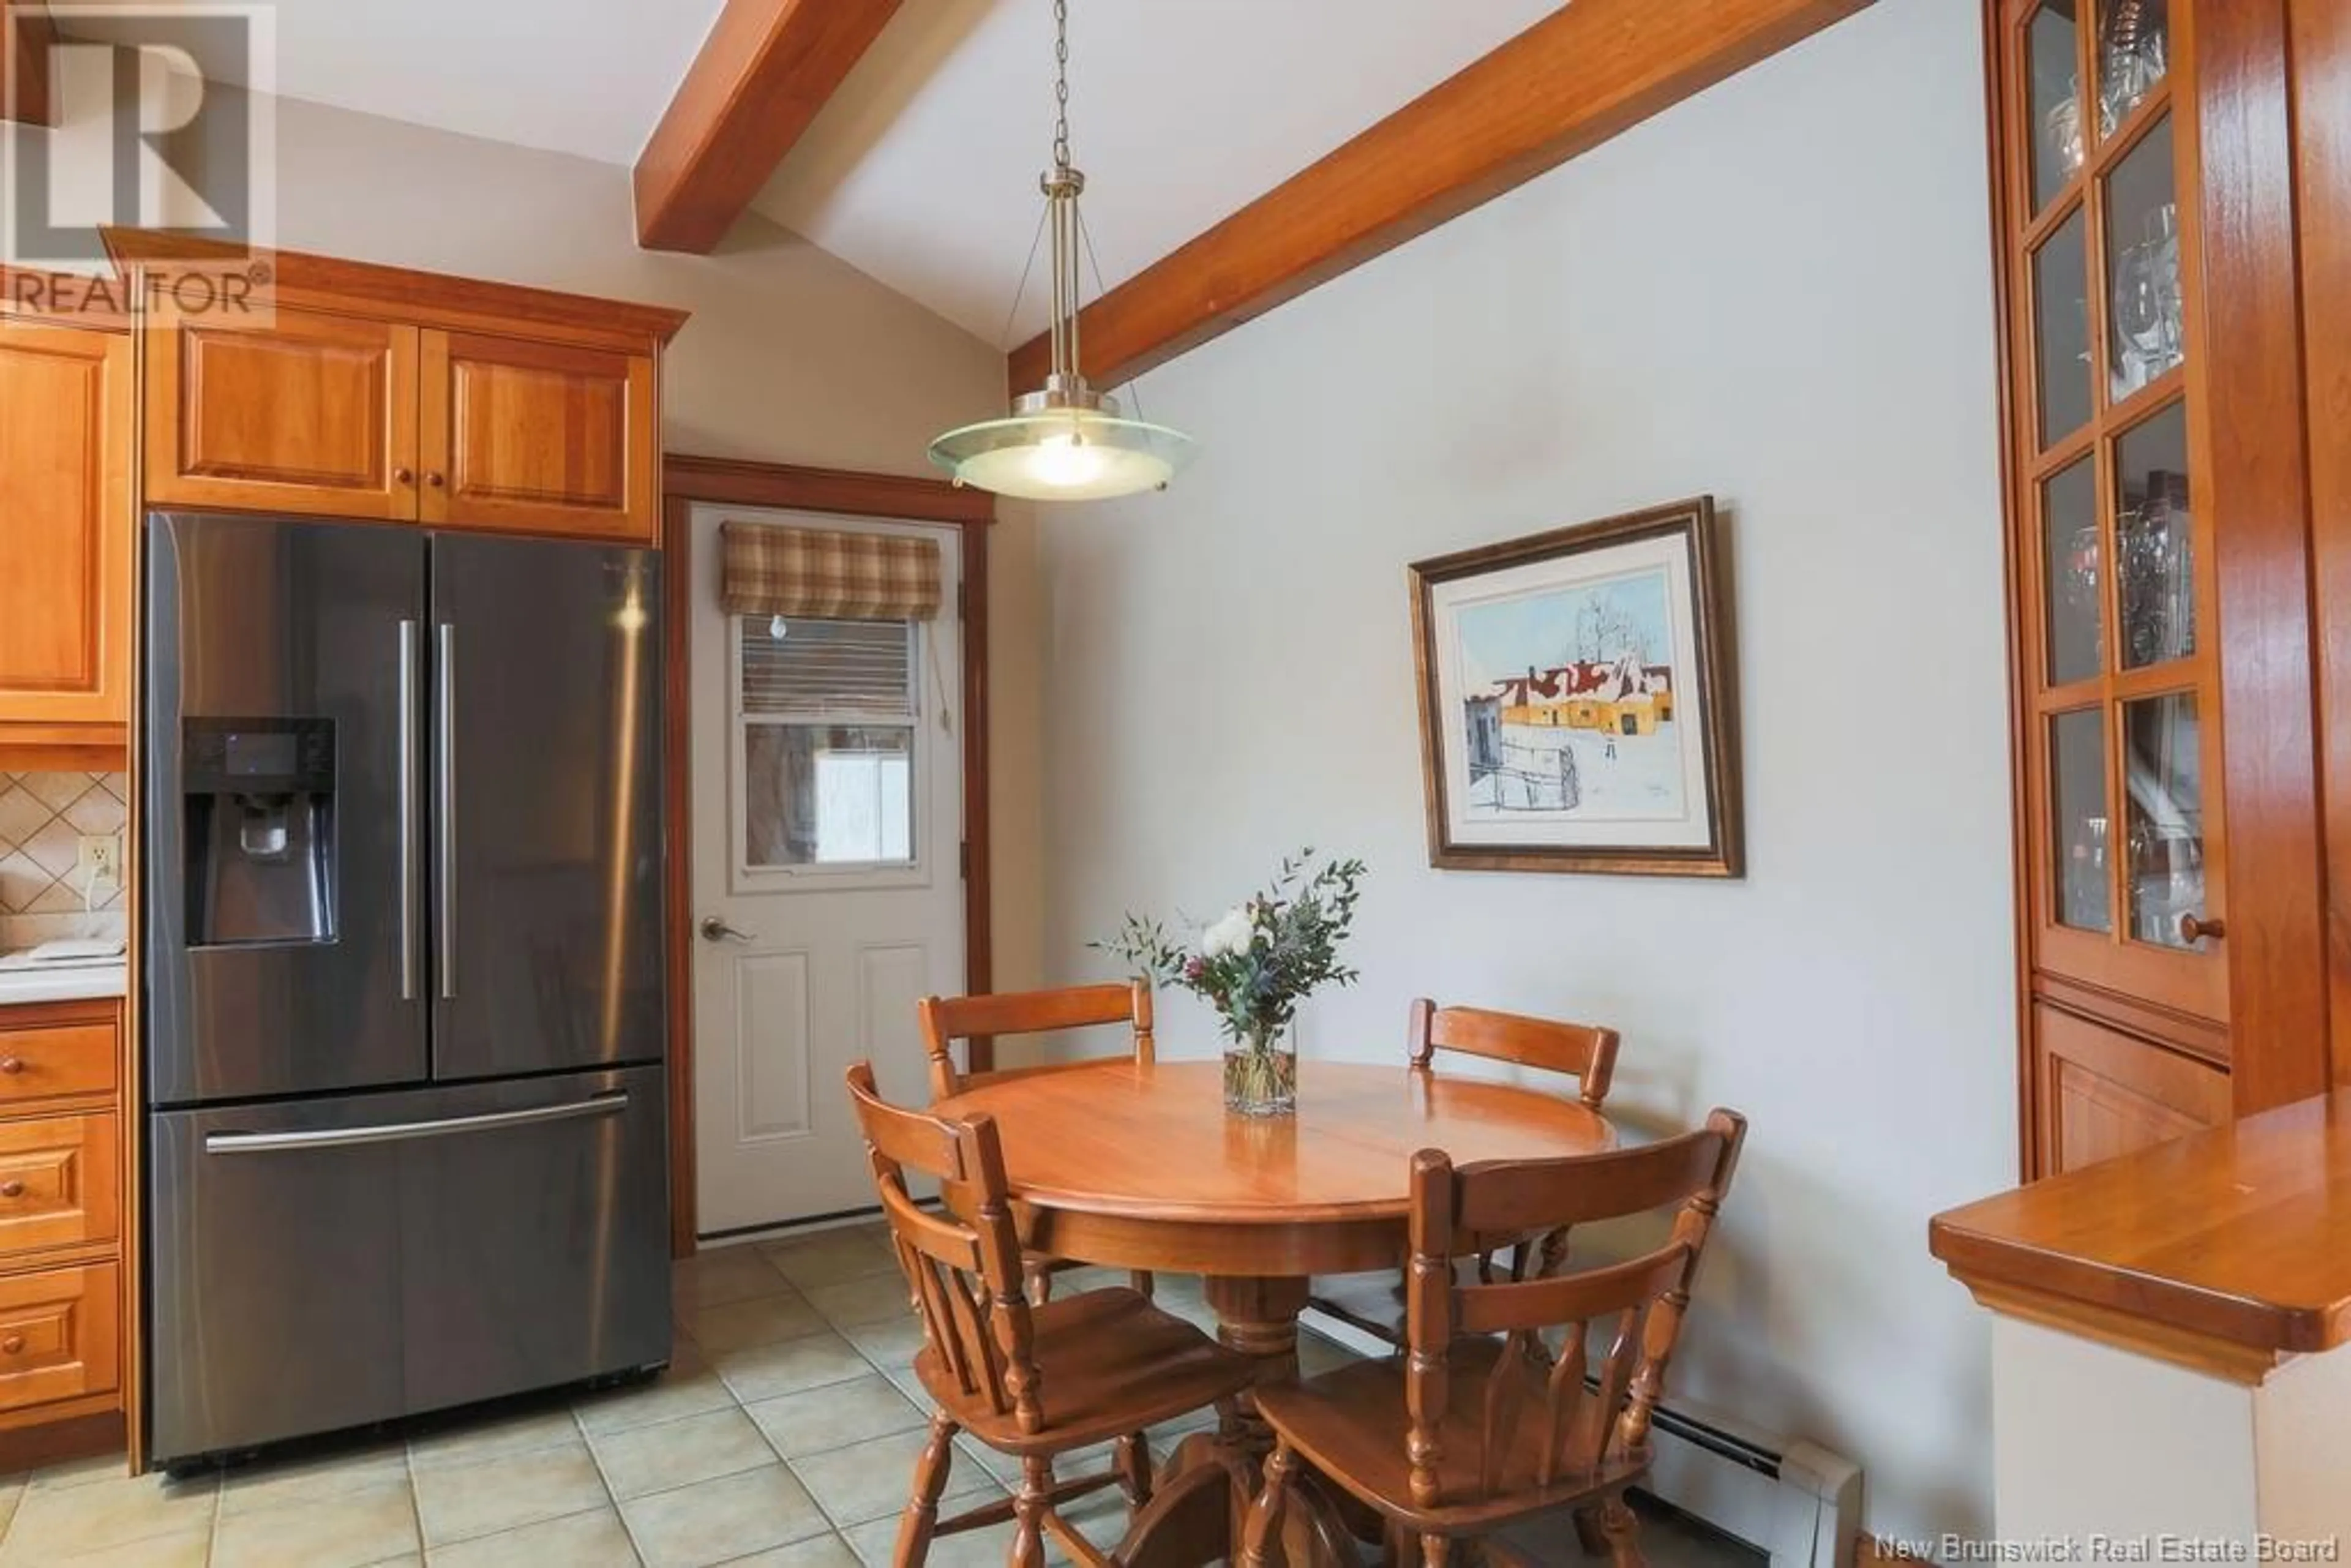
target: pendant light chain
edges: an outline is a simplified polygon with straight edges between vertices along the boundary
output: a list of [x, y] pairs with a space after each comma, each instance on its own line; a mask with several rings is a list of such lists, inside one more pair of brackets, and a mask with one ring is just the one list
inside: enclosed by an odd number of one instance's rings
[[1089, 386], [1080, 353], [1082, 274], [1090, 263], [1098, 296], [1105, 291], [1102, 267], [1079, 205], [1086, 178], [1072, 162], [1069, 117], [1069, 0], [1050, 0], [1054, 24], [1054, 120], [1050, 165], [1039, 182], [1047, 203], [1006, 319], [1008, 336], [1044, 243], [1050, 260], [1050, 368], [1040, 386], [1015, 396], [1011, 416], [951, 429], [930, 444], [930, 459], [954, 475], [954, 482], [1022, 498], [1052, 501], [1100, 499], [1163, 488], [1193, 455], [1196, 444], [1181, 432], [1123, 415], [1117, 400]]
[[1053, 151], [1056, 170], [1066, 173], [1071, 166], [1068, 117], [1069, 90], [1067, 70], [1069, 55], [1067, 31], [1068, 16], [1067, 0], [1053, 0], [1056, 34], [1056, 118]]

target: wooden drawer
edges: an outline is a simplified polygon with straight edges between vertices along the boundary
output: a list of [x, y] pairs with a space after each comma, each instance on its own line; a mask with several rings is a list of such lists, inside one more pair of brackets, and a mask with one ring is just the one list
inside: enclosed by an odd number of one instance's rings
[[111, 1262], [0, 1278], [0, 1411], [115, 1390], [120, 1384], [118, 1269]]
[[0, 1258], [36, 1249], [110, 1241], [118, 1236], [120, 1220], [117, 1122], [112, 1112], [0, 1122]]
[[12, 1015], [36, 1011], [29, 1009], [0, 1009], [0, 1112], [26, 1103], [72, 1094], [111, 1092], [117, 1082], [117, 1024], [111, 1012], [99, 1017], [88, 1013], [86, 1004], [82, 1015], [68, 1021], [12, 1021]]

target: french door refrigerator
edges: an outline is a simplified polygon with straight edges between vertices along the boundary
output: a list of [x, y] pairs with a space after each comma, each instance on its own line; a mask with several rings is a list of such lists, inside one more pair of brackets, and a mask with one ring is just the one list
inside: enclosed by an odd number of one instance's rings
[[658, 558], [611, 547], [266, 517], [155, 514], [146, 523], [145, 1061], [148, 1148], [149, 1458], [160, 1465], [662, 1364], [669, 1358]]

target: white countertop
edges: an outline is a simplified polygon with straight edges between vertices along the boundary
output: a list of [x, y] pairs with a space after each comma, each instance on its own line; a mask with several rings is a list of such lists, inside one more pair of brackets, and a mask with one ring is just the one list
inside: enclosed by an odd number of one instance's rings
[[0, 1006], [120, 997], [127, 991], [127, 965], [120, 962], [105, 965], [0, 969]]

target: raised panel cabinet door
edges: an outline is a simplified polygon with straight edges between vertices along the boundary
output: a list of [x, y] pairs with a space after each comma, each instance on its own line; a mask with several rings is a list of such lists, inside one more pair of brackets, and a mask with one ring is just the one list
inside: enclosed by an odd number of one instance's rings
[[416, 444], [418, 329], [382, 321], [280, 308], [257, 324], [193, 318], [151, 335], [147, 399], [146, 498], [150, 505], [236, 509], [383, 520], [412, 520], [417, 516]]
[[0, 1412], [114, 1390], [120, 1384], [120, 1322], [119, 1272], [114, 1263], [97, 1263], [80, 1267], [56, 1269], [0, 1279]]
[[2040, 1134], [2036, 1177], [2057, 1175], [2228, 1122], [2232, 1114], [2229, 1075], [2216, 1066], [2041, 1004], [2032, 1009]]
[[119, 1167], [116, 1117], [111, 1111], [0, 1123], [0, 1260], [43, 1249], [111, 1241], [118, 1236], [120, 1222]]
[[658, 507], [656, 476], [660, 443], [653, 357], [497, 337], [427, 330], [423, 334], [423, 519], [431, 524], [635, 540], [653, 538]]
[[132, 350], [128, 335], [0, 320], [0, 722], [124, 725], [129, 719], [133, 574]]

